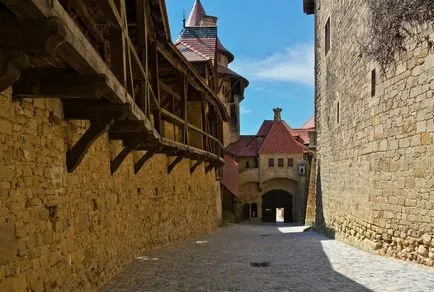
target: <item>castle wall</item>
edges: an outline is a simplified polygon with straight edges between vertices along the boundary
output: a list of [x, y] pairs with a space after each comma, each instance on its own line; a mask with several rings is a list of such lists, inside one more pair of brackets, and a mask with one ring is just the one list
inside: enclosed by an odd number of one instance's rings
[[62, 113], [61, 103], [57, 100], [43, 99], [30, 99], [12, 102], [10, 90], [0, 93], [0, 291], [44, 291], [86, 291], [100, 287], [128, 263], [148, 249], [164, 245], [214, 230], [220, 222], [221, 210], [220, 188], [213, 171], [205, 175], [203, 164], [194, 174], [190, 174], [190, 160], [184, 159], [171, 174], [167, 174], [168, 157], [164, 155], [155, 155], [138, 174], [134, 174], [133, 163], [143, 152], [130, 154], [113, 177], [110, 173], [110, 162], [121, 149], [120, 143], [109, 142], [106, 134], [99, 138], [92, 146], [75, 173], [67, 173], [65, 158], [67, 150], [73, 145], [88, 126], [87, 122], [67, 122], [60, 117]]
[[[410, 39], [407, 44], [407, 51], [397, 57], [396, 71], [385, 75], [376, 63], [367, 58], [362, 51], [360, 43], [365, 39], [368, 9], [364, 0], [342, 1], [322, 1], [316, 1], [316, 97], [316, 108], [318, 147], [318, 187], [317, 224], [324, 227], [337, 238], [382, 255], [386, 255], [434, 266], [434, 163], [434, 55], [425, 41], [418, 47], [416, 39]], [[329, 16], [331, 21], [331, 50], [325, 55], [325, 26]], [[377, 93], [371, 97], [371, 73], [375, 68], [377, 77]], [[426, 26], [424, 32], [434, 38], [433, 29]]]

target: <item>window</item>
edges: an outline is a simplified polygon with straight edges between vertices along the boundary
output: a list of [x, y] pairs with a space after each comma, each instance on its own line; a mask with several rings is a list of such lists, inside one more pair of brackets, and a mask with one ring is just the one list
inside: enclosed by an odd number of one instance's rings
[[374, 97], [376, 94], [376, 71], [375, 69], [371, 71], [371, 97]]
[[273, 158], [269, 158], [268, 162], [268, 166], [270, 167], [274, 167], [274, 159]]
[[279, 158], [278, 161], [278, 167], [283, 167], [284, 165], [284, 159], [283, 158]]
[[245, 163], [245, 167], [248, 168], [250, 167], [250, 163], [248, 161]]
[[294, 159], [292, 158], [288, 158], [288, 167], [293, 167], [294, 165]]
[[325, 55], [327, 55], [330, 49], [330, 18], [328, 18], [328, 19], [325, 26]]
[[338, 101], [337, 104], [336, 115], [337, 123], [341, 122], [340, 121], [340, 104]]

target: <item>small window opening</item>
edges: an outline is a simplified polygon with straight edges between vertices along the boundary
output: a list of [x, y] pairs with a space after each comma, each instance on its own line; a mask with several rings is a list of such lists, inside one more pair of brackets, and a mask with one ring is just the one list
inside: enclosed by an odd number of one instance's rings
[[330, 18], [328, 18], [328, 19], [325, 26], [325, 54], [327, 55], [330, 49]]
[[284, 165], [284, 159], [283, 158], [279, 158], [278, 161], [278, 167], [283, 167]]
[[341, 103], [337, 102], [337, 107], [336, 111], [337, 109], [336, 115], [337, 123], [340, 123], [340, 104]]
[[274, 159], [272, 158], [271, 157], [268, 161], [268, 166], [270, 167], [274, 167]]
[[250, 163], [248, 162], [246, 162], [245, 165], [246, 168], [250, 168]]
[[293, 167], [294, 165], [294, 159], [292, 158], [288, 158], [288, 167]]
[[371, 71], [371, 97], [374, 97], [376, 94], [376, 71], [375, 69]]

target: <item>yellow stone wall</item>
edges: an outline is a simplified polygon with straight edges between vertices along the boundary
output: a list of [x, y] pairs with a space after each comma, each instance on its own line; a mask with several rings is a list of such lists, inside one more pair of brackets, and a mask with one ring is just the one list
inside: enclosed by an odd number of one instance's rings
[[30, 99], [12, 102], [10, 89], [0, 94], [0, 291], [44, 291], [86, 291], [100, 287], [128, 263], [148, 249], [164, 245], [214, 230], [220, 222], [221, 211], [218, 206], [220, 201], [220, 190], [214, 172], [205, 174], [203, 165], [190, 175], [190, 160], [184, 159], [171, 174], [167, 174], [168, 158], [164, 155], [157, 155], [147, 162], [138, 175], [134, 174], [133, 163], [142, 153], [130, 154], [116, 173], [111, 176], [109, 162], [121, 149], [120, 143], [108, 141], [107, 134], [100, 137], [92, 146], [75, 173], [67, 173], [65, 161], [66, 153], [88, 126], [87, 122], [67, 122], [61, 118], [62, 110], [60, 101], [45, 99]]

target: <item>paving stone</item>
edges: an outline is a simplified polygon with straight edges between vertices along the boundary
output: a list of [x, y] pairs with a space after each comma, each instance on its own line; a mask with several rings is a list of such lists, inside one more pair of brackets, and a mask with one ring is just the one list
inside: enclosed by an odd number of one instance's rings
[[[161, 249], [150, 251], [138, 258], [101, 290], [109, 292], [114, 291], [434, 291], [434, 269], [412, 263], [370, 254], [314, 232], [303, 232], [303, 228], [284, 225], [252, 225], [242, 224], [221, 228], [212, 234]], [[253, 261], [270, 262], [269, 267], [253, 267], [249, 264]]]

